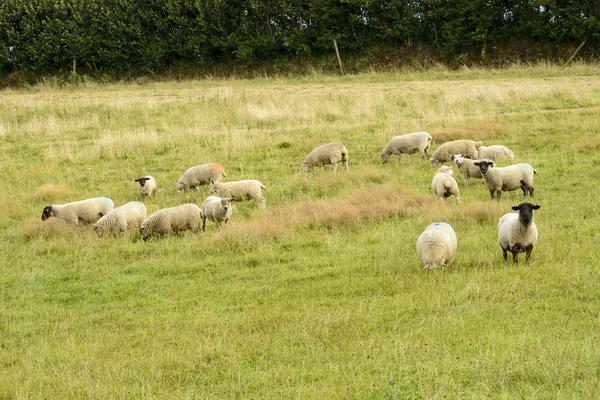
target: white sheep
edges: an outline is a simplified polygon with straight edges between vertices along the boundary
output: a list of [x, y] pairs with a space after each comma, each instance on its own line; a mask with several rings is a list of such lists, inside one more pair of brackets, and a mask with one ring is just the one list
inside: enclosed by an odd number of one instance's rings
[[460, 203], [459, 194], [459, 190], [458, 185], [456, 181], [453, 177], [453, 169], [449, 166], [442, 166], [434, 176], [432, 180], [432, 188], [433, 192], [439, 200], [446, 199], [452, 195], [454, 195], [457, 204]]
[[457, 237], [451, 225], [441, 222], [435, 222], [426, 227], [426, 228], [419, 237], [416, 244], [417, 253], [423, 265], [423, 269], [432, 270], [448, 264], [455, 254], [457, 247]]
[[538, 210], [541, 206], [525, 202], [511, 208], [519, 213], [509, 213], [504, 215], [499, 219], [498, 226], [498, 240], [503, 252], [503, 259], [507, 261], [507, 252], [511, 252], [513, 256], [513, 261], [515, 265], [518, 263], [518, 252], [526, 252], [526, 263], [528, 263], [533, 248], [537, 241], [538, 237], [537, 228], [533, 219], [533, 210]]
[[124, 235], [128, 229], [138, 229], [147, 216], [147, 210], [144, 204], [139, 201], [133, 201], [121, 206], [113, 209], [93, 224], [94, 231], [101, 237], [107, 232], [114, 234], [118, 231]]
[[265, 200], [262, 194], [262, 189], [267, 189], [262, 183], [257, 180], [240, 180], [242, 181], [220, 182], [211, 181], [209, 192], [211, 194], [216, 193], [224, 197], [229, 197], [236, 201], [251, 200], [258, 200], [262, 207], [265, 207]]
[[422, 160], [426, 157], [429, 159], [428, 149], [429, 150], [432, 138], [427, 132], [416, 132], [412, 133], [406, 134], [393, 137], [383, 150], [381, 154], [382, 163], [386, 164], [392, 154], [396, 154], [400, 162], [402, 159], [402, 154], [412, 154], [419, 152]]
[[[452, 154], [451, 158], [457, 165], [460, 172], [463, 177], [465, 185], [469, 185], [470, 181], [470, 178], [483, 178], [480, 170], [478, 166], [474, 165], [475, 162], [480, 160], [474, 160], [466, 158], [463, 154]], [[492, 162], [494, 167], [495, 167], [495, 163]], [[490, 160], [484, 160], [487, 161], [492, 161]]]
[[138, 191], [142, 198], [146, 198], [151, 196], [155, 190], [157, 186], [155, 178], [151, 176], [146, 176], [135, 179], [134, 181], [139, 183], [138, 187]]
[[222, 178], [227, 176], [223, 166], [217, 163], [208, 163], [189, 168], [179, 179], [176, 185], [178, 193], [195, 188], [198, 190], [200, 186], [210, 184], [211, 179], [216, 182], [221, 180]]
[[302, 161], [302, 165], [303, 171], [308, 172], [314, 167], [324, 167], [324, 165], [331, 164], [333, 165], [333, 172], [337, 172], [337, 163], [342, 162], [342, 163], [348, 171], [348, 151], [342, 143], [337, 143], [333, 142], [319, 146], [310, 152], [308, 156]]
[[514, 152], [505, 146], [501, 145], [493, 145], [489, 146], [480, 146], [478, 149], [478, 157], [476, 158], [483, 159], [488, 159], [494, 161], [505, 159], [511, 160], [514, 159]]
[[144, 242], [154, 234], [161, 234], [167, 236], [172, 232], [184, 231], [188, 229], [192, 230], [192, 235], [195, 237], [199, 229], [199, 225], [202, 214], [201, 209], [195, 204], [185, 204], [159, 210], [147, 217], [142, 223], [139, 229], [140, 234]]
[[56, 217], [74, 225], [79, 225], [79, 223], [85, 223], [87, 224], [95, 222], [100, 218], [115, 208], [114, 204], [111, 199], [104, 197], [98, 197], [64, 204], [62, 205], [49, 205], [44, 208], [41, 218], [42, 222], [51, 217]]
[[521, 188], [525, 197], [528, 192], [531, 198], [534, 194], [533, 180], [536, 171], [530, 164], [522, 163], [505, 167], [493, 167], [493, 161], [475, 161], [474, 165], [480, 168], [485, 184], [489, 191], [492, 199], [494, 199], [494, 194], [497, 193], [497, 200], [500, 200], [502, 191], [512, 191]]
[[205, 231], [206, 219], [215, 222], [218, 228], [220, 228], [222, 222], [226, 225], [231, 217], [233, 209], [231, 204], [234, 200], [230, 198], [220, 198], [216, 196], [209, 196], [204, 200], [202, 208], [202, 230]]
[[440, 145], [433, 154], [430, 160], [434, 167], [441, 162], [451, 162], [451, 154], [462, 154], [472, 159], [478, 159], [478, 153], [477, 149], [482, 145], [482, 142], [477, 142], [470, 140], [456, 140], [454, 141], [446, 142]]

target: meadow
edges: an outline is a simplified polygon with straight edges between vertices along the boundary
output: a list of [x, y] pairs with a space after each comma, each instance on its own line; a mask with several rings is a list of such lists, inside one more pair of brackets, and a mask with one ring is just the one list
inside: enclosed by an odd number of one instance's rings
[[[0, 244], [0, 399], [47, 398], [374, 398], [596, 398], [600, 392], [600, 250], [598, 186], [600, 182], [600, 65], [573, 65], [567, 68], [544, 64], [493, 70], [440, 68], [354, 75], [215, 80], [139, 84], [117, 83], [56, 87], [49, 82], [25, 89], [0, 91]], [[43, 206], [99, 196], [109, 197], [118, 205], [138, 198], [135, 177], [154, 175], [160, 191], [145, 202], [149, 212], [188, 202], [202, 203], [209, 188], [177, 194], [173, 185], [188, 167], [208, 162], [224, 164], [228, 180], [257, 179], [266, 185], [266, 210], [251, 201], [237, 204], [230, 224], [220, 231], [209, 221], [205, 232], [192, 239], [190, 232], [143, 242], [135, 231], [124, 237], [98, 238], [91, 227], [73, 227], [55, 218], [41, 222]], [[423, 130], [433, 135], [432, 151], [445, 141], [464, 138], [508, 146], [515, 151], [515, 161], [535, 166], [535, 219], [540, 235], [529, 265], [504, 262], [497, 240], [497, 219], [523, 200], [522, 191], [503, 193], [501, 201], [491, 201], [482, 180], [474, 178], [466, 188], [455, 166], [463, 204], [437, 201], [431, 191], [432, 165], [413, 154], [382, 166], [379, 154], [392, 136]], [[458, 251], [450, 265], [434, 272], [423, 272], [414, 244], [425, 227], [436, 220], [450, 223], [458, 235]], [[331, 141], [342, 141], [349, 150], [349, 169], [301, 171], [301, 162], [313, 147]]]

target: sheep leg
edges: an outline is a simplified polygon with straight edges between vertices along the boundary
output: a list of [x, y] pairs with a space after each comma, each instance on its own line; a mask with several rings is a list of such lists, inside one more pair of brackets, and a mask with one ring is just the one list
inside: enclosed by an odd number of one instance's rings
[[504, 261], [508, 261], [507, 252], [507, 250], [503, 247], [501, 246], [503, 253], [503, 255]]
[[337, 172], [337, 167], [338, 169], [337, 163], [333, 163], [333, 172]]
[[533, 186], [529, 186], [529, 191], [531, 199], [532, 198], [534, 197], [534, 190]]
[[202, 230], [204, 233], [205, 229], [206, 222], [206, 218], [204, 215], [202, 218], [203, 225], [202, 223]]
[[[402, 161], [402, 157], [401, 153], [398, 153], [397, 156], [399, 163], [403, 162]], [[347, 166], [347, 161], [346, 164]], [[422, 156], [421, 158], [423, 158]]]
[[497, 200], [500, 201], [501, 195], [502, 191], [501, 193], [501, 190], [497, 190]]
[[519, 251], [517, 250], [511, 250], [511, 252], [513, 256], [513, 262], [515, 266], [518, 264], [518, 255]]
[[495, 190], [494, 189], [490, 189], [489, 192], [490, 192], [491, 200], [495, 200], [494, 199]]
[[533, 249], [533, 245], [526, 247], [526, 262], [528, 265], [531, 254], [531, 253]]

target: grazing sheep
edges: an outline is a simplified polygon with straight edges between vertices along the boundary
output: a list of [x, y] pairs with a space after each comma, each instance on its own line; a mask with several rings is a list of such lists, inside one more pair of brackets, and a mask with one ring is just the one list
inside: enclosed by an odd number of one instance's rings
[[477, 150], [482, 144], [482, 142], [477, 142], [470, 140], [456, 140], [454, 141], [446, 142], [440, 145], [433, 154], [430, 160], [434, 167], [441, 162], [447, 162], [451, 161], [451, 154], [461, 154], [472, 159], [478, 159], [478, 154]]
[[[452, 154], [451, 158], [457, 165], [460, 172], [463, 177], [465, 185], [469, 186], [470, 178], [483, 178], [480, 170], [478, 166], [474, 165], [475, 162], [481, 160], [473, 160], [466, 158], [461, 154]], [[484, 160], [487, 161], [492, 161], [490, 160]], [[495, 167], [495, 163], [493, 166]]]
[[49, 205], [44, 208], [41, 218], [42, 222], [51, 217], [56, 217], [74, 225], [79, 225], [79, 223], [85, 223], [87, 224], [95, 222], [100, 218], [115, 208], [114, 204], [111, 199], [103, 197], [98, 197], [60, 205]]
[[488, 159], [494, 161], [505, 159], [511, 160], [514, 159], [514, 152], [508, 148], [502, 145], [493, 145], [489, 146], [480, 146], [478, 149], [478, 157], [476, 158], [483, 159]]
[[521, 188], [525, 197], [529, 191], [530, 197], [534, 196], [534, 187], [532, 186], [534, 175], [536, 171], [530, 164], [523, 163], [505, 167], [493, 168], [493, 161], [475, 161], [474, 165], [478, 166], [484, 179], [486, 187], [489, 189], [492, 201], [494, 198], [494, 193], [497, 193], [497, 200], [500, 200], [502, 191], [512, 191]]
[[119, 231], [125, 236], [126, 231], [133, 228], [138, 229], [147, 216], [147, 211], [145, 205], [138, 201], [133, 201], [114, 209], [98, 220], [93, 226], [95, 232], [101, 237], [107, 232], [114, 234]]
[[194, 188], [198, 190], [200, 186], [209, 184], [211, 180], [217, 182], [221, 180], [222, 178], [227, 176], [223, 166], [217, 163], [208, 163], [189, 168], [179, 179], [176, 185], [178, 193]]
[[432, 180], [432, 187], [433, 193], [437, 196], [438, 200], [447, 199], [449, 196], [454, 195], [457, 204], [460, 203], [459, 196], [459, 192], [458, 185], [456, 181], [453, 177], [453, 169], [449, 166], [442, 166], [434, 176]]
[[333, 165], [333, 172], [337, 172], [337, 163], [341, 162], [348, 171], [348, 151], [342, 143], [327, 143], [316, 148], [306, 157], [302, 163], [302, 167], [305, 172], [309, 172], [312, 167], [324, 167], [324, 165], [331, 164]]
[[209, 192], [211, 194], [216, 193], [222, 196], [226, 196], [231, 198], [235, 201], [251, 200], [255, 199], [258, 200], [262, 207], [265, 207], [265, 200], [262, 194], [262, 189], [267, 189], [263, 184], [256, 180], [240, 180], [242, 181], [220, 182], [211, 181]]
[[538, 210], [541, 206], [532, 204], [527, 201], [511, 208], [519, 213], [509, 213], [504, 215], [499, 219], [498, 226], [498, 240], [503, 252], [504, 261], [507, 261], [507, 252], [511, 252], [513, 256], [513, 261], [515, 265], [518, 263], [518, 252], [526, 252], [526, 263], [528, 263], [533, 248], [538, 238], [537, 228], [533, 219], [533, 210]]
[[422, 160], [426, 157], [429, 159], [428, 149], [429, 150], [432, 138], [427, 132], [416, 132], [393, 137], [381, 153], [382, 163], [386, 164], [392, 154], [396, 154], [400, 162], [402, 159], [402, 154], [412, 154], [419, 152]]
[[146, 198], [151, 196], [155, 190], [157, 186], [155, 178], [151, 176], [144, 176], [146, 177], [141, 177], [134, 180], [134, 181], [139, 183], [138, 187], [138, 191], [142, 198]]
[[192, 234], [195, 238], [199, 228], [199, 223], [202, 216], [202, 211], [196, 204], [184, 204], [177, 206], [159, 210], [146, 218], [142, 223], [139, 229], [140, 234], [144, 241], [148, 240], [153, 234], [161, 234], [168, 237], [169, 233], [174, 232], [184, 231], [188, 229], [192, 229]]
[[231, 204], [234, 200], [230, 198], [220, 198], [216, 196], [209, 196], [204, 200], [202, 208], [202, 230], [205, 231], [206, 219], [215, 222], [218, 228], [220, 228], [223, 221], [226, 226], [231, 217], [233, 209]]
[[449, 224], [441, 222], [436, 222], [429, 225], [418, 238], [416, 245], [418, 255], [423, 265], [423, 269], [430, 270], [436, 269], [447, 264], [452, 259], [456, 252], [457, 246], [457, 238], [454, 230]]

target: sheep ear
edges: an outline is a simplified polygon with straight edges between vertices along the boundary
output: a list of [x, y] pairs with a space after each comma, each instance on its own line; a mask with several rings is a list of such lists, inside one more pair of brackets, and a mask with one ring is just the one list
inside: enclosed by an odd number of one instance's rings
[[214, 179], [210, 179], [210, 184], [214, 184], [215, 183]]
[[473, 165], [478, 166], [481, 164], [478, 162], [474, 162]]
[[514, 206], [510, 208], [513, 208], [511, 209], [516, 211], [519, 210], [519, 206]]
[[533, 205], [533, 207], [531, 207], [535, 210], [537, 210], [542, 206], [538, 205]]

